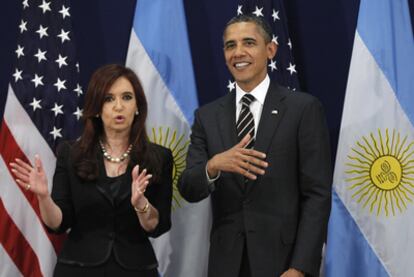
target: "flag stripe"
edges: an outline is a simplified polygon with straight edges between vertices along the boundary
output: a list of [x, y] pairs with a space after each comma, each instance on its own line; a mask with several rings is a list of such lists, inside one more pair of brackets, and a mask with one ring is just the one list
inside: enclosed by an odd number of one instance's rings
[[[409, 9], [407, 0], [394, 0], [392, 4], [387, 0], [366, 0], [361, 2], [360, 10], [362, 13], [358, 20], [357, 30], [365, 44], [375, 59], [382, 71], [386, 76], [396, 94], [399, 101], [413, 124], [414, 124], [414, 109], [411, 108], [414, 101], [414, 95], [411, 90], [414, 86], [414, 79], [412, 75], [414, 71], [414, 41]], [[380, 26], [375, 29], [371, 26]], [[375, 9], [369, 8], [375, 6]]]
[[[325, 272], [326, 276], [345, 277], [352, 276], [379, 277], [388, 276], [384, 267], [379, 259], [355, 222], [353, 218], [334, 190], [332, 196], [332, 206], [329, 224], [329, 242], [327, 246], [327, 250], [330, 254], [325, 259]], [[365, 266], [369, 263], [369, 267]]]
[[[10, 216], [7, 212], [2, 200], [0, 198], [0, 218], [3, 226], [7, 226], [7, 228], [0, 228], [0, 239], [1, 243], [8, 254], [15, 264], [19, 269], [24, 276], [28, 276], [39, 277], [43, 276], [41, 272], [38, 259], [36, 255], [30, 245], [24, 237], [20, 232], [18, 227], [14, 223]], [[20, 252], [24, 250], [24, 255]]]
[[[190, 52], [183, 2], [182, 0], [171, 0], [167, 1], [159, 0], [153, 0], [151, 1], [137, 1], [135, 14], [133, 28], [152, 62], [156, 68], [167, 87], [172, 96], [176, 99], [176, 102], [190, 124], [193, 122], [193, 112], [198, 105], [195, 82]], [[169, 31], [174, 29], [174, 32]]]
[[[19, 146], [14, 139], [14, 137], [9, 130], [8, 125], [5, 121], [3, 121], [0, 128], [0, 140], [5, 143], [0, 147], [0, 155], [2, 156], [4, 163], [4, 167], [8, 169], [10, 174], [12, 175], [9, 164], [10, 162], [14, 162], [14, 158], [19, 158], [25, 162], [30, 164], [30, 162], [22, 151]], [[8, 184], [19, 188], [19, 189], [35, 212], [41, 226], [43, 227], [41, 222], [40, 211], [38, 201], [36, 197], [33, 193], [25, 191], [23, 188], [13, 181]], [[57, 253], [61, 246], [61, 238], [55, 235], [47, 233], [47, 231], [43, 228], [46, 235], [50, 240]]]
[[0, 264], [2, 268], [2, 274], [5, 276], [21, 277], [23, 276], [14, 263], [11, 259], [9, 255], [3, 247], [1, 242], [0, 244]]
[[[56, 261], [56, 251], [52, 243], [53, 243], [54, 239], [50, 238], [50, 234], [46, 232], [40, 219], [17, 185], [8, 171], [2, 170], [0, 173], [0, 178], [2, 181], [2, 188], [0, 195], [4, 206], [19, 231], [24, 238], [30, 245], [39, 260], [40, 267], [42, 272], [45, 276], [50, 276]], [[18, 247], [23, 244], [17, 244], [16, 249], [23, 256], [25, 250]], [[0, 168], [7, 168], [7, 167], [2, 158], [0, 160]], [[6, 232], [9, 231], [6, 227]]]

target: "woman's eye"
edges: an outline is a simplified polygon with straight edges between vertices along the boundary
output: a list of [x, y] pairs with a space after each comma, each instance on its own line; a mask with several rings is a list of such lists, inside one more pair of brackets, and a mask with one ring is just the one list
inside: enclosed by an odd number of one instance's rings
[[123, 99], [126, 100], [131, 100], [132, 99], [132, 95], [124, 95]]
[[104, 102], [108, 102], [112, 101], [112, 96], [105, 96], [104, 101]]

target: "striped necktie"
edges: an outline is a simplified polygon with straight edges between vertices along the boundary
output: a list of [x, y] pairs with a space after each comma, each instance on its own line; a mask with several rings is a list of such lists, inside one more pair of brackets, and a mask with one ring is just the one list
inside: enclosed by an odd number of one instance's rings
[[236, 125], [237, 132], [239, 141], [243, 139], [247, 134], [251, 134], [251, 138], [245, 148], [253, 148], [254, 144], [255, 127], [254, 118], [249, 106], [255, 99], [253, 95], [247, 93], [242, 97], [241, 102], [242, 106]]

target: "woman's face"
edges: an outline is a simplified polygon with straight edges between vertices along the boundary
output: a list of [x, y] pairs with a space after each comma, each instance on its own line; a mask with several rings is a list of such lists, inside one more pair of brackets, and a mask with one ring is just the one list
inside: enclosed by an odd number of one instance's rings
[[104, 98], [104, 102], [101, 113], [101, 117], [106, 135], [113, 133], [120, 133], [124, 132], [129, 134], [137, 109], [137, 104], [135, 94], [132, 86], [128, 79], [124, 77], [119, 77], [114, 83], [106, 94]]

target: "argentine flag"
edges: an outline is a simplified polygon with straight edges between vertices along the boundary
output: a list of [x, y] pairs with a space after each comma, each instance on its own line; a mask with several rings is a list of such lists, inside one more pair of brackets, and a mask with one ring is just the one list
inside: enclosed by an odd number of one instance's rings
[[148, 102], [148, 109], [147, 130], [150, 140], [171, 149], [174, 156], [174, 190], [172, 212], [172, 227], [169, 232], [153, 241], [159, 264], [159, 271], [162, 277], [202, 277], [207, 275], [207, 269], [211, 216], [210, 199], [196, 204], [190, 204], [184, 201], [179, 194], [176, 185], [179, 176], [184, 169], [191, 125], [193, 120], [193, 112], [198, 106], [196, 89], [187, 31], [185, 14], [182, 0], [142, 0], [137, 2], [127, 57], [126, 65], [136, 72], [142, 83]]
[[327, 251], [325, 262], [325, 275], [331, 277], [414, 276], [414, 100], [414, 43], [409, 8], [407, 0], [361, 0], [358, 20], [343, 112], [334, 176], [333, 202], [328, 232]]

